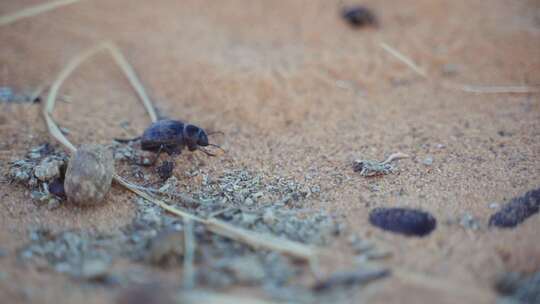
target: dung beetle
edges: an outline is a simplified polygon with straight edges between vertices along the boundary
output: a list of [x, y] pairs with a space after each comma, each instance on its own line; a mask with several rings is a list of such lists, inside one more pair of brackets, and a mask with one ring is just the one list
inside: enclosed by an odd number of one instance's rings
[[153, 123], [143, 132], [142, 136], [132, 139], [125, 140], [123, 139], [115, 139], [116, 141], [125, 142], [140, 140], [142, 150], [155, 152], [158, 154], [163, 151], [170, 155], [176, 155], [180, 154], [183, 148], [187, 147], [189, 151], [193, 151], [198, 150], [210, 156], [216, 155], [207, 151], [201, 147], [211, 146], [216, 147], [222, 150], [220, 146], [209, 143], [208, 135], [219, 132], [208, 133], [200, 127], [177, 120], [163, 119]]

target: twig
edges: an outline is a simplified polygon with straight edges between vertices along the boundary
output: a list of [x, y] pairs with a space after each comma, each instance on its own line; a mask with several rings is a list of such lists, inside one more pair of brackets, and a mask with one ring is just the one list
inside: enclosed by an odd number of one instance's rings
[[110, 42], [103, 42], [83, 52], [74, 58], [65, 66], [51, 87], [45, 108], [48, 114], [51, 115], [55, 104], [58, 91], [63, 82], [69, 77], [74, 70], [90, 57], [101, 51], [105, 50], [109, 51], [118, 65], [122, 70], [128, 79], [130, 83], [139, 96], [139, 97], [146, 109], [152, 121], [153, 122], [157, 120], [157, 116], [151, 102], [133, 69], [125, 59], [125, 58], [114, 44]]
[[294, 257], [304, 260], [311, 261], [316, 255], [316, 250], [310, 246], [267, 234], [258, 233], [234, 226], [226, 222], [213, 218], [211, 218], [203, 222], [209, 230], [215, 233], [242, 243], [247, 244], [256, 249], [261, 248], [272, 250]]
[[198, 290], [200, 291], [184, 292], [179, 292], [178, 294], [177, 303], [185, 303], [189, 304], [193, 303], [216, 304], [277, 304], [283, 302], [276, 302], [268, 300], [264, 300], [251, 297], [243, 296], [239, 296], [228, 294], [218, 293], [210, 291], [204, 290], [205, 291]]
[[[506, 86], [480, 86], [463, 84], [459, 84], [448, 82], [440, 82], [438, 84], [445, 88], [458, 90], [469, 93], [486, 94], [504, 94], [513, 93], [517, 94], [522, 93], [531, 93], [540, 92], [540, 86], [520, 86], [516, 85]], [[384, 42], [380, 43], [380, 45], [383, 49], [413, 70], [418, 75], [426, 79], [431, 80], [427, 73], [417, 65], [409, 58]]]
[[481, 93], [488, 94], [515, 93], [515, 94], [524, 93], [531, 93], [540, 92], [540, 87], [528, 86], [486, 86], [464, 85], [458, 85], [460, 90], [465, 92], [483, 94]]
[[186, 194], [178, 192], [168, 192], [153, 188], [140, 186], [138, 185], [132, 184], [132, 186], [140, 190], [152, 193], [160, 194], [161, 195], [174, 197], [179, 199], [183, 202], [190, 205], [200, 205], [203, 203], [199, 200], [195, 199], [192, 197]]
[[184, 221], [184, 252], [183, 271], [184, 289], [193, 289], [195, 284], [195, 272], [193, 262], [194, 264], [195, 240], [193, 230], [193, 222], [188, 219]]
[[406, 154], [401, 152], [398, 152], [391, 154], [386, 160], [381, 163], [384, 164], [388, 164], [396, 160], [404, 159], [409, 158], [409, 155]]
[[21, 19], [34, 16], [54, 9], [81, 1], [82, 0], [57, 0], [59, 1], [54, 1], [47, 3], [34, 6], [26, 8], [11, 14], [5, 15], [0, 17], [0, 27], [17, 21]]
[[392, 47], [387, 44], [383, 42], [379, 44], [383, 49], [401, 61], [401, 62], [405, 64], [419, 75], [423, 77], [423, 78], [427, 78], [427, 74], [424, 70], [419, 67], [410, 59]]

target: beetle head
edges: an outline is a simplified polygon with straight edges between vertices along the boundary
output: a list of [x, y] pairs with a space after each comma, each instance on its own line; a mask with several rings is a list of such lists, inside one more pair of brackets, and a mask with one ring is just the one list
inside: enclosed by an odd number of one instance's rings
[[184, 133], [184, 138], [187, 146], [190, 151], [193, 151], [197, 149], [197, 146], [209, 146], [208, 137], [206, 133], [203, 129], [193, 125], [187, 125], [185, 126]]

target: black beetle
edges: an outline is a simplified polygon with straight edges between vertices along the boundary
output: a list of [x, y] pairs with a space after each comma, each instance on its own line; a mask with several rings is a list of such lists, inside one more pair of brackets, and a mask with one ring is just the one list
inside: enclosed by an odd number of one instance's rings
[[141, 149], [159, 153], [163, 151], [170, 155], [176, 155], [180, 154], [183, 148], [187, 147], [189, 151], [199, 150], [210, 156], [215, 156], [215, 155], [199, 147], [212, 146], [222, 149], [217, 145], [209, 143], [208, 138], [209, 133], [197, 126], [176, 120], [165, 119], [154, 122], [144, 131], [142, 136], [132, 139], [127, 140], [119, 139], [115, 141], [123, 142], [127, 142], [136, 140], [140, 140], [141, 144]]

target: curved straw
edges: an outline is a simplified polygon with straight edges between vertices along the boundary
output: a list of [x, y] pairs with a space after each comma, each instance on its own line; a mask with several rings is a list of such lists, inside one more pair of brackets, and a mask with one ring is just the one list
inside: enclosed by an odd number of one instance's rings
[[74, 58], [66, 65], [51, 87], [44, 110], [50, 115], [52, 115], [52, 111], [54, 107], [59, 88], [64, 81], [71, 75], [74, 70], [90, 57], [101, 51], [105, 50], [109, 51], [115, 61], [122, 70], [139, 97], [146, 109], [153, 123], [157, 120], [157, 116], [151, 102], [142, 85], [131, 66], [122, 54], [114, 44], [110, 42], [102, 42], [96, 46], [85, 51]]
[[34, 16], [48, 11], [53, 10], [59, 7], [75, 3], [82, 0], [59, 0], [47, 3], [29, 7], [8, 15], [0, 16], [0, 26], [6, 25], [17, 21], [21, 19]]

